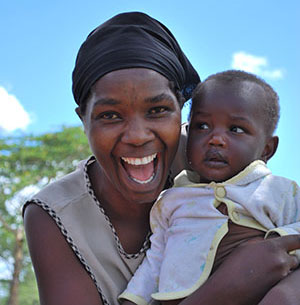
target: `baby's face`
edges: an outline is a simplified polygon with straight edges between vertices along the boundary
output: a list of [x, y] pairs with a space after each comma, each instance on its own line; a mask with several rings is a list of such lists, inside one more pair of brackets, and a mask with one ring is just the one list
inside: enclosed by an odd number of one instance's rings
[[264, 118], [260, 107], [261, 101], [265, 98], [263, 89], [258, 85], [252, 82], [244, 81], [237, 83], [222, 83], [215, 80], [210, 80], [205, 85], [200, 96], [194, 104], [192, 110], [190, 122], [187, 149], [187, 154], [188, 160], [193, 170], [199, 174], [201, 178], [201, 182], [221, 182], [226, 180], [237, 174], [253, 161], [258, 159], [262, 159], [265, 153], [267, 140], [265, 129]]

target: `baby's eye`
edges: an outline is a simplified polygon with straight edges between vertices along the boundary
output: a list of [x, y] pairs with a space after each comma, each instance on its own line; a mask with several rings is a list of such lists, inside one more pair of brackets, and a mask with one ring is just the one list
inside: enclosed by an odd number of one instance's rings
[[232, 126], [230, 129], [232, 132], [240, 134], [243, 133], [245, 133], [245, 130], [243, 128], [236, 126]]
[[205, 130], [209, 129], [209, 127], [207, 123], [199, 123], [198, 126], [199, 129]]
[[150, 109], [149, 112], [150, 115], [159, 114], [166, 112], [168, 109], [169, 108], [161, 106], [159, 107], [155, 107]]

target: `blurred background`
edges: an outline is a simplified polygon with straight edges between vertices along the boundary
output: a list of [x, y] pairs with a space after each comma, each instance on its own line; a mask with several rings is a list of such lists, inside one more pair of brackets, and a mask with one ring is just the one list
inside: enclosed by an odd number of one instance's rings
[[[21, 207], [28, 197], [50, 181], [72, 170], [79, 160], [89, 155], [87, 144], [74, 109], [76, 105], [73, 99], [71, 89], [71, 75], [78, 49], [91, 30], [115, 14], [128, 11], [142, 11], [164, 23], [172, 32], [203, 80], [211, 74], [230, 69], [240, 69], [254, 73], [265, 79], [277, 92], [280, 98], [281, 110], [281, 118], [276, 132], [280, 139], [278, 151], [269, 164], [274, 174], [285, 176], [300, 183], [300, 169], [298, 157], [300, 146], [300, 105], [299, 101], [300, 45], [300, 2], [296, 0], [279, 1], [263, 0], [242, 1], [238, 0], [218, 1], [187, 0], [183, 1], [166, 0], [162, 1], [120, 0], [111, 1], [95, 0], [55, 0], [49, 1], [23, 0], [0, 2], [0, 171], [0, 304], [20, 305], [29, 305], [38, 304], [37, 291], [24, 238], [21, 213]], [[185, 106], [182, 118], [186, 122], [188, 110]]]

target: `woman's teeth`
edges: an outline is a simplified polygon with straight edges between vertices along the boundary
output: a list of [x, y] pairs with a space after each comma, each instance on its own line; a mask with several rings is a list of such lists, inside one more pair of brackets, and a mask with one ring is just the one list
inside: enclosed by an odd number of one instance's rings
[[157, 153], [154, 153], [154, 154], [147, 156], [139, 158], [137, 157], [121, 157], [122, 162], [124, 167], [127, 172], [127, 173], [132, 180], [140, 184], [145, 184], [150, 182], [154, 179], [155, 175], [154, 166], [154, 160], [157, 156]]
[[122, 160], [127, 163], [133, 165], [144, 165], [148, 164], [154, 160], [157, 155], [157, 153], [153, 154], [149, 156], [146, 156], [142, 158], [123, 157], [121, 157]]
[[148, 179], [144, 181], [139, 180], [133, 177], [131, 177], [134, 181], [141, 184], [145, 184], [151, 182], [154, 177], [154, 172], [151, 177]]

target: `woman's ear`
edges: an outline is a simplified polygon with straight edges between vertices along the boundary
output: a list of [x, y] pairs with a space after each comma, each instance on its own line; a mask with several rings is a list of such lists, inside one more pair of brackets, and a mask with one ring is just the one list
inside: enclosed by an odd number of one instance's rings
[[80, 107], [76, 107], [75, 111], [78, 116], [80, 119], [83, 125], [84, 132], [86, 135], [86, 127], [83, 114], [82, 113]]
[[278, 146], [279, 140], [278, 136], [273, 136], [268, 139], [261, 157], [261, 161], [262, 159], [266, 164], [268, 160], [272, 158], [276, 151]]
[[80, 107], [76, 107], [75, 110], [76, 113], [82, 122], [83, 122], [83, 117], [81, 112]]

